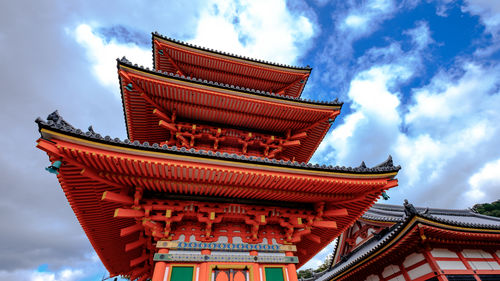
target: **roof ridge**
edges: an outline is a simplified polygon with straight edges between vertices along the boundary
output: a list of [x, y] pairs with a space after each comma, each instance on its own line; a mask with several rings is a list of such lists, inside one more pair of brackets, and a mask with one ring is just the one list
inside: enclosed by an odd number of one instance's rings
[[283, 64], [275, 62], [272, 62], [254, 58], [226, 52], [192, 44], [163, 35], [161, 35], [156, 31], [151, 33], [153, 38], [156, 36], [160, 38], [174, 43], [183, 45], [189, 47], [198, 49], [203, 51], [207, 51], [213, 53], [232, 57], [236, 58], [268, 65], [282, 67], [286, 68], [303, 70], [307, 70], [311, 71], [313, 69], [308, 65], [305, 67], [295, 66]]
[[142, 144], [137, 140], [133, 142], [127, 139], [122, 140], [118, 138], [112, 138], [108, 135], [104, 137], [92, 130], [84, 132], [80, 129], [76, 129], [68, 123], [58, 114], [59, 122], [54, 122], [51, 118], [44, 122], [39, 116], [35, 121], [39, 126], [39, 130], [43, 126], [52, 128], [57, 130], [95, 140], [108, 142], [122, 145], [139, 147], [164, 151], [189, 154], [207, 157], [213, 157], [232, 160], [241, 161], [257, 162], [265, 164], [285, 166], [307, 169], [321, 170], [335, 172], [349, 172], [363, 174], [390, 172], [397, 172], [402, 167], [398, 166], [392, 166], [365, 168], [356, 167], [356, 168], [342, 166], [322, 165], [302, 162], [278, 160], [253, 156], [238, 155], [234, 153], [220, 152], [214, 152], [210, 150], [195, 150], [194, 148], [188, 149], [184, 147], [170, 146], [165, 145], [161, 146], [156, 143], [150, 145], [149, 142], [143, 142]]
[[339, 101], [337, 97], [334, 101], [316, 101], [308, 99], [303, 99], [299, 97], [294, 97], [286, 95], [282, 95], [271, 92], [250, 88], [229, 84], [216, 82], [214, 81], [188, 76], [184, 76], [177, 74], [166, 72], [156, 69], [151, 69], [148, 67], [140, 66], [131, 62], [124, 56], [121, 59], [117, 58], [118, 65], [123, 64], [128, 66], [133, 67], [139, 70], [162, 75], [168, 77], [210, 86], [226, 89], [239, 91], [257, 95], [272, 97], [287, 100], [300, 102], [312, 104], [331, 105], [336, 106], [342, 106], [344, 103]]

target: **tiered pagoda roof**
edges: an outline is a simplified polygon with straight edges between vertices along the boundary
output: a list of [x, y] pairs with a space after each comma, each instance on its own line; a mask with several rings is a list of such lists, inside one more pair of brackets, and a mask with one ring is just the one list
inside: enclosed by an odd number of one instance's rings
[[300, 96], [312, 69], [309, 67], [297, 67], [264, 61], [222, 52], [190, 44], [163, 36], [157, 33], [153, 33], [152, 37], [153, 43], [153, 67], [162, 71], [186, 76], [195, 77], [210, 81], [218, 81], [222, 83], [279, 94], [294, 97], [300, 97]]
[[[280, 158], [305, 162], [309, 160], [339, 113], [342, 103], [336, 100], [331, 102], [317, 102], [282, 96], [272, 93], [189, 77], [184, 77], [177, 74], [166, 73], [159, 70], [148, 70], [132, 64], [123, 57], [118, 63], [124, 109], [129, 139], [134, 140], [162, 143], [169, 140], [175, 133], [170, 128], [178, 126], [167, 119], [175, 112], [176, 123], [188, 124], [187, 129], [194, 124], [198, 126], [196, 134], [200, 134], [204, 130], [228, 130], [226, 137], [233, 136], [233, 142], [244, 137], [250, 132], [257, 136], [262, 135], [261, 143], [277, 143], [279, 138], [284, 141], [284, 146], [280, 151]], [[196, 146], [209, 150], [214, 150], [208, 135], [197, 138]], [[250, 148], [246, 154], [260, 156], [259, 146], [254, 145], [254, 151]], [[267, 137], [274, 136], [277, 141], [271, 142]], [[268, 158], [275, 158], [271, 153]], [[230, 144], [228, 150], [235, 146]], [[237, 152], [233, 149], [228, 152]]]
[[[371, 267], [383, 268], [387, 264], [400, 260], [417, 249], [423, 243], [427, 243], [439, 245], [447, 245], [465, 247], [481, 247], [498, 246], [500, 237], [500, 218], [482, 215], [469, 210], [460, 210], [416, 207], [417, 214], [405, 215], [405, 207], [397, 205], [375, 204], [358, 220], [375, 224], [385, 225], [387, 228], [372, 237], [347, 255], [342, 257], [340, 262], [335, 264], [327, 271], [310, 280], [324, 281], [331, 280], [338, 280], [348, 275], [363, 270], [369, 272], [378, 272]], [[338, 255], [338, 246], [333, 255]]]
[[197, 242], [215, 243], [221, 237], [231, 240], [235, 237], [248, 245], [259, 243], [277, 244], [296, 247], [297, 253], [280, 259], [303, 265], [363, 214], [385, 190], [397, 186], [396, 176], [400, 166], [394, 166], [391, 158], [370, 169], [363, 163], [357, 168], [307, 164], [343, 106], [340, 101], [320, 102], [300, 99], [300, 95], [312, 69], [273, 64], [205, 49], [153, 34], [154, 69], [150, 70], [133, 64], [124, 58], [118, 61], [118, 72], [128, 138], [124, 141], [95, 133], [90, 126], [88, 132], [74, 128], [55, 111], [46, 120], [36, 119], [41, 136], [36, 146], [48, 154], [51, 161], [62, 161], [62, 166], [58, 170], [58, 179], [80, 223], [101, 260], [112, 275], [123, 275], [144, 280], [151, 277], [153, 261], [158, 241], [188, 241], [192, 236], [179, 237], [188, 227]]
[[346, 210], [345, 215], [335, 216], [336, 228], [316, 228], [296, 245], [304, 251], [298, 253], [300, 264], [304, 263], [335, 238], [355, 220], [380, 196], [381, 192], [397, 185], [397, 181], [393, 179], [400, 167], [392, 165], [392, 159], [372, 168], [361, 166], [356, 168], [318, 165], [222, 153], [164, 146], [118, 139], [76, 129], [58, 117], [45, 121], [37, 119], [41, 136], [37, 146], [48, 153], [51, 160], [63, 159], [59, 180], [74, 211], [93, 246], [110, 272], [116, 274], [130, 271], [129, 262], [139, 255], [139, 251], [125, 251], [125, 245], [134, 241], [137, 237], [120, 239], [120, 230], [133, 225], [135, 219], [126, 219], [110, 222], [116, 209], [123, 205], [100, 200], [105, 191], [123, 193], [123, 188], [130, 186], [142, 186], [147, 190], [156, 194], [184, 195], [189, 197], [173, 197], [186, 200], [203, 197], [213, 200], [217, 198], [235, 198], [234, 202], [247, 203], [267, 201], [272, 205], [279, 205], [285, 202], [301, 202], [305, 208], [314, 208], [315, 203], [326, 202], [325, 209]]

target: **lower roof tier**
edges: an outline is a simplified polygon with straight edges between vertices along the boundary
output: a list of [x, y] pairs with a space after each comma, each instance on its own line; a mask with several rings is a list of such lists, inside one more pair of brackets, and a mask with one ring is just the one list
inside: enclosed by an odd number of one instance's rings
[[126, 245], [135, 242], [137, 237], [120, 237], [120, 230], [135, 225], [135, 219], [114, 219], [115, 212], [122, 204], [101, 200], [105, 191], [131, 196], [137, 186], [151, 197], [164, 199], [174, 195], [176, 200], [197, 200], [196, 198], [215, 202], [221, 198], [230, 199], [239, 204], [270, 205], [285, 205], [300, 208], [323, 205], [325, 214], [345, 209], [344, 215], [335, 218], [335, 227], [325, 224], [327, 228], [314, 228], [299, 241], [295, 241], [298, 249], [299, 264], [303, 264], [327, 245], [370, 207], [383, 191], [396, 186], [397, 182], [394, 178], [399, 168], [392, 165], [392, 160], [373, 168], [316, 167], [312, 166], [227, 155], [215, 155], [211, 153], [145, 144], [131, 144], [107, 137], [103, 138], [92, 131], [85, 133], [72, 127], [56, 114], [47, 122], [37, 120], [41, 135], [37, 146], [48, 154], [51, 161], [62, 160], [58, 178], [71, 206], [94, 248], [111, 274], [127, 274], [132, 270], [129, 262], [142, 256], [140, 248], [125, 252]]

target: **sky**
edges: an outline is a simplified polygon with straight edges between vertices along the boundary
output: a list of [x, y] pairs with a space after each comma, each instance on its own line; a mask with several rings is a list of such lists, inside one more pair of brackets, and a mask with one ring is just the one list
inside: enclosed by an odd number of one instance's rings
[[[357, 166], [364, 160], [370, 167], [384, 161], [389, 154], [402, 168], [398, 175], [399, 186], [387, 192], [391, 199], [382, 203], [401, 204], [406, 197], [416, 206], [443, 208], [467, 208], [479, 203], [496, 201], [500, 195], [500, 1], [484, 0], [399, 0], [331, 1], [327, 0], [227, 1], [212, 0], [206, 1], [119, 1], [62, 0], [30, 1], [3, 1], [0, 5], [0, 68], [2, 137], [0, 141], [0, 217], [2, 224], [0, 235], [0, 279], [48, 281], [99, 280], [108, 276], [78, 223], [55, 177], [44, 170], [49, 164], [47, 156], [34, 146], [39, 134], [34, 120], [39, 116], [43, 118], [56, 109], [74, 127], [85, 129], [91, 124], [96, 132], [124, 139], [126, 135], [116, 69], [116, 58], [126, 56], [132, 63], [152, 67], [151, 32], [157, 31], [163, 35], [206, 47], [270, 61], [301, 66], [309, 65], [314, 69], [302, 96], [307, 99], [327, 101], [338, 98], [345, 103], [341, 113], [311, 160], [318, 164]], [[302, 268], [316, 267], [332, 249], [330, 245]]]

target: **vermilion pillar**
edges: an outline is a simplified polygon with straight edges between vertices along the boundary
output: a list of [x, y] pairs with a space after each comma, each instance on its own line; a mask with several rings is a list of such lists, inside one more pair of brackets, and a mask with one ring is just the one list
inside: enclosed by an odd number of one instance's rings
[[[167, 266], [167, 263], [162, 261], [159, 261], [155, 263], [154, 270], [152, 278], [152, 281], [162, 281], [164, 280], [165, 270]], [[159, 249], [159, 253], [167, 253], [170, 251], [167, 249]]]

